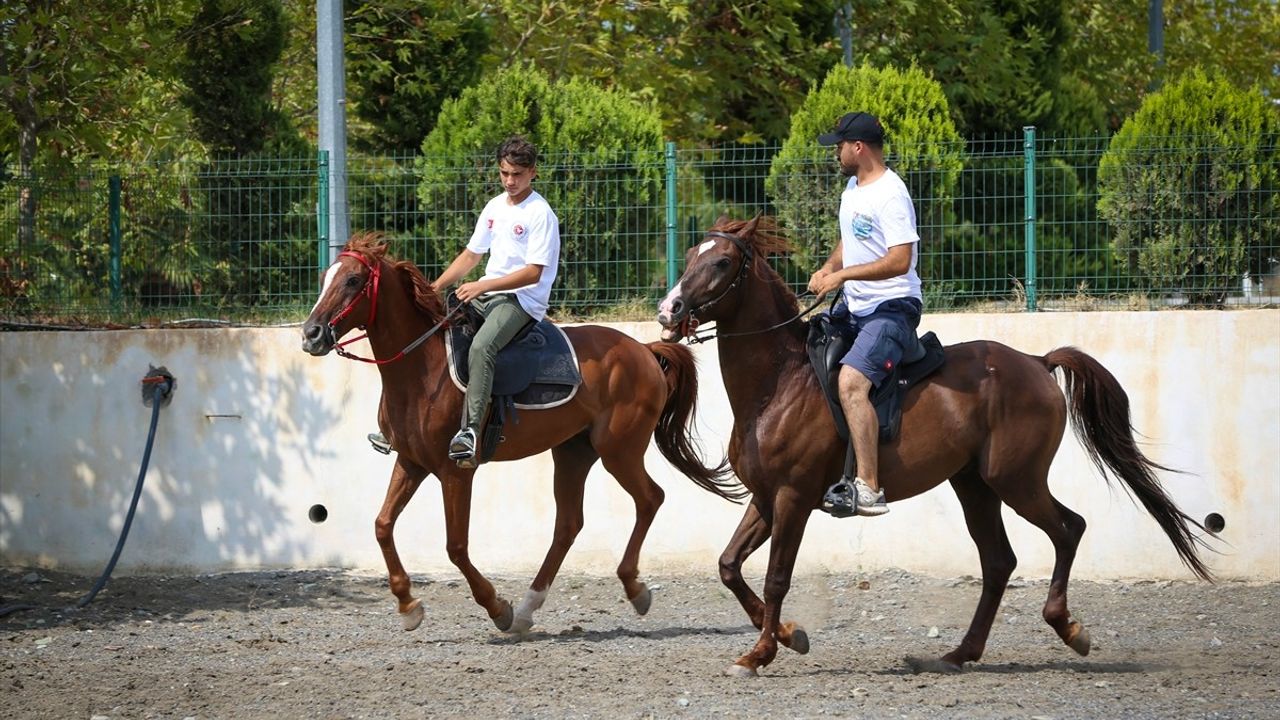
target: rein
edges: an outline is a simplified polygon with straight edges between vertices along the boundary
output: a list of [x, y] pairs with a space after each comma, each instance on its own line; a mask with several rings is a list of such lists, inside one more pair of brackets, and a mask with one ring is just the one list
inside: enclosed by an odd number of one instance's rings
[[[329, 321], [328, 329], [331, 336], [336, 334], [335, 325], [350, 314], [361, 297], [367, 296], [370, 300], [370, 312], [367, 320], [362, 327], [367, 328], [372, 325], [376, 316], [377, 300], [380, 277], [380, 263], [371, 263], [361, 254], [345, 250], [338, 257], [346, 256], [354, 258], [369, 269], [371, 274], [360, 294], [355, 297], [347, 306]], [[387, 364], [401, 359], [411, 352], [446, 325], [451, 318], [466, 305], [460, 304], [452, 310], [446, 313], [439, 322], [392, 357], [387, 359], [365, 358], [354, 354], [344, 349], [346, 345], [368, 338], [368, 333], [340, 342], [335, 342], [334, 349], [337, 355], [344, 358], [377, 365]]]
[[728, 239], [739, 249], [744, 258], [737, 276], [717, 297], [690, 310], [686, 322], [691, 328], [685, 339], [689, 345], [697, 344], [721, 337], [739, 337], [760, 334], [780, 328], [802, 318], [810, 313], [821, 304], [823, 297], [817, 297], [813, 303], [793, 317], [766, 328], [743, 332], [721, 333], [715, 328], [699, 336], [697, 314], [705, 311], [718, 303], [745, 278], [750, 265], [754, 257], [750, 246], [739, 236], [729, 233], [711, 230], [707, 232], [706, 236]]
[[738, 337], [762, 334], [785, 326], [800, 319], [813, 312], [824, 301], [825, 296], [816, 297], [814, 302], [790, 318], [765, 328], [748, 331], [728, 333], [720, 333], [717, 328], [712, 328], [703, 335], [699, 335], [696, 326], [693, 332], [686, 337], [687, 344], [692, 345], [723, 337]]

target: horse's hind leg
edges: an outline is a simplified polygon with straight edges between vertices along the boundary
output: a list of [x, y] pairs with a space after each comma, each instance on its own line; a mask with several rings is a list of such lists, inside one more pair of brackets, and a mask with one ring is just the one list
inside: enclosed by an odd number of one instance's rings
[[983, 654], [990, 630], [1009, 579], [1016, 565], [1016, 557], [1009, 543], [1001, 514], [1001, 500], [971, 466], [951, 477], [951, 484], [962, 506], [968, 531], [979, 552], [982, 574], [982, 592], [969, 628], [958, 647], [939, 659], [940, 666], [936, 667], [929, 663], [917, 663], [921, 669], [949, 671], [959, 671], [965, 662], [978, 661]]
[[583, 526], [583, 498], [585, 481], [590, 469], [599, 458], [583, 433], [552, 449], [554, 464], [554, 494], [556, 505], [556, 516], [553, 540], [542, 565], [525, 596], [515, 611], [515, 616], [510, 632], [525, 633], [533, 626], [533, 613], [541, 607], [569, 549]]
[[399, 456], [393, 470], [383, 505], [375, 521], [375, 536], [383, 554], [388, 573], [390, 589], [398, 601], [398, 610], [402, 617], [404, 629], [410, 631], [416, 629], [423, 620], [424, 612], [420, 601], [413, 597], [411, 590], [411, 582], [396, 550], [393, 536], [396, 520], [412, 498], [426, 474], [425, 470]]
[[1001, 494], [1002, 499], [1021, 516], [1045, 532], [1049, 537], [1055, 549], [1055, 562], [1048, 597], [1042, 611], [1045, 620], [1068, 646], [1083, 656], [1090, 652], [1090, 637], [1085, 627], [1071, 617], [1067, 603], [1067, 587], [1077, 548], [1086, 528], [1085, 520], [1052, 497], [1047, 488], [1047, 471], [1036, 475], [1036, 480], [1014, 492]]
[[593, 439], [605, 467], [633, 499], [636, 512], [636, 520], [617, 572], [627, 598], [639, 615], [648, 613], [651, 602], [651, 592], [639, 578], [639, 554], [648, 531], [666, 494], [651, 478], [644, 467], [644, 456], [652, 430], [647, 433], [626, 433]]

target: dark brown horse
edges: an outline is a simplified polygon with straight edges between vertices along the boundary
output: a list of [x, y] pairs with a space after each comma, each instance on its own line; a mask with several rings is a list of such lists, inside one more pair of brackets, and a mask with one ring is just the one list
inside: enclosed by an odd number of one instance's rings
[[[983, 578], [982, 594], [970, 626], [958, 647], [925, 667], [953, 671], [981, 657], [999, 602], [1016, 563], [1001, 517], [1002, 502], [1047, 534], [1054, 545], [1055, 563], [1043, 617], [1069, 647], [1084, 656], [1090, 650], [1089, 634], [1067, 609], [1067, 586], [1074, 555], [1087, 523], [1051, 496], [1046, 478], [1070, 415], [1084, 447], [1104, 477], [1117, 476], [1164, 530], [1185, 564], [1202, 579], [1211, 576], [1199, 556], [1191, 526], [1204, 529], [1174, 505], [1153, 473], [1164, 468], [1148, 460], [1134, 443], [1127, 396], [1114, 377], [1091, 356], [1067, 346], [1039, 358], [988, 340], [948, 346], [944, 367], [906, 395], [900, 435], [880, 449], [880, 480], [889, 502], [910, 498], [949, 480], [962, 505], [966, 523], [979, 552]], [[661, 303], [658, 319], [669, 341], [687, 335], [693, 319], [716, 322], [721, 370], [734, 418], [728, 454], [732, 467], [753, 498], [720, 560], [721, 581], [734, 593], [761, 634], [753, 649], [728, 668], [731, 674], [752, 675], [775, 658], [778, 642], [802, 653], [808, 650], [807, 634], [793, 623], [780, 623], [780, 612], [809, 515], [818, 507], [826, 487], [841, 475], [845, 451], [805, 351], [806, 323], [799, 319], [796, 298], [765, 258], [789, 249], [772, 220], [732, 221], [722, 218], [699, 246], [688, 251], [685, 274]], [[768, 538], [771, 544], [762, 601], [743, 580], [741, 563]], [[1068, 403], [1053, 375], [1055, 368], [1064, 372]]]
[[344, 334], [363, 325], [383, 380], [378, 426], [398, 451], [387, 494], [374, 528], [387, 565], [390, 585], [407, 631], [417, 628], [425, 614], [396, 551], [392, 534], [396, 520], [428, 473], [437, 475], [442, 487], [448, 556], [463, 574], [474, 597], [501, 631], [528, 631], [565, 556], [583, 524], [584, 483], [590, 469], [598, 459], [635, 501], [636, 521], [617, 572], [629, 600], [641, 615], [648, 610], [651, 594], [638, 577], [638, 552], [665, 494], [647, 473], [642, 460], [651, 436], [669, 462], [703, 488], [728, 499], [746, 494], [726, 477], [727, 467], [708, 468], [699, 460], [688, 431], [696, 393], [696, 369], [689, 349], [664, 343], [644, 345], [615, 330], [595, 325], [566, 328], [580, 364], [582, 383], [569, 402], [550, 409], [521, 410], [522, 421], [508, 425], [494, 460], [515, 460], [551, 449], [555, 464], [554, 492], [557, 509], [553, 542], [521, 605], [514, 611], [468, 558], [468, 529], [474, 469], [461, 469], [447, 457], [447, 443], [459, 426], [464, 394], [450, 381], [443, 333], [431, 332], [446, 320], [442, 303], [423, 274], [410, 262], [389, 260], [377, 234], [355, 235], [327, 274], [319, 299], [303, 327], [303, 349], [314, 356], [326, 355]]

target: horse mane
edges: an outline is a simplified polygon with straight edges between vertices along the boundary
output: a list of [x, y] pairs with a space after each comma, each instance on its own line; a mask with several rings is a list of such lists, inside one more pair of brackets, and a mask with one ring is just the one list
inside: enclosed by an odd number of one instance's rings
[[[750, 220], [736, 220], [723, 215], [709, 229], [736, 235], [750, 246], [753, 252], [752, 274], [771, 287], [774, 296], [779, 298], [779, 302], [785, 305], [784, 311], [793, 311], [798, 308], [798, 299], [782, 277], [767, 261], [769, 255], [787, 255], [793, 251], [793, 247], [785, 231], [772, 216], [760, 215]], [[754, 230], [744, 233], [754, 222]]]
[[407, 260], [397, 260], [387, 257], [388, 243], [383, 233], [375, 231], [365, 231], [353, 234], [343, 249], [363, 255], [372, 263], [386, 261], [394, 271], [400, 273], [409, 283], [412, 290], [412, 302], [417, 309], [433, 321], [441, 317], [444, 312], [443, 304], [428, 280], [414, 262]]

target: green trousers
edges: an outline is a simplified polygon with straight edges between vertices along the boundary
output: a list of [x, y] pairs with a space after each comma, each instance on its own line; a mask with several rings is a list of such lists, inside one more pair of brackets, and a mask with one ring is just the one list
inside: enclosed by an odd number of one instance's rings
[[474, 299], [471, 304], [486, 320], [474, 337], [469, 351], [468, 364], [468, 380], [462, 425], [479, 428], [485, 420], [491, 398], [494, 369], [498, 352], [509, 344], [518, 333], [534, 320], [520, 305], [514, 294], [493, 294]]

